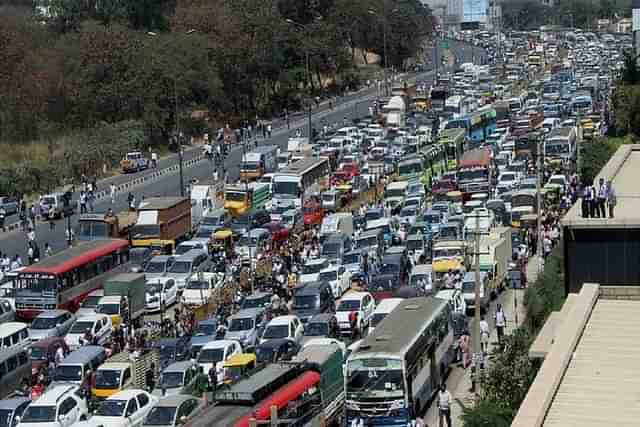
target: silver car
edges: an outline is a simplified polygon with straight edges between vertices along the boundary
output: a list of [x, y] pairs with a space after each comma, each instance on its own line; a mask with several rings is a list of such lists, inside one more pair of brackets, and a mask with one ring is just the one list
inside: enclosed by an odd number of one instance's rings
[[225, 340], [235, 340], [240, 342], [243, 348], [252, 347], [256, 345], [266, 323], [264, 315], [265, 308], [250, 308], [241, 310], [233, 315], [228, 320], [228, 328], [225, 334]]
[[203, 410], [205, 406], [205, 402], [201, 399], [188, 395], [174, 395], [161, 398], [151, 409], [142, 422], [142, 426], [165, 427], [175, 427], [183, 425]]
[[31, 341], [37, 341], [46, 338], [64, 336], [68, 331], [76, 319], [75, 315], [66, 310], [55, 309], [57, 310], [47, 310], [38, 315], [32, 322], [29, 329], [29, 336]]

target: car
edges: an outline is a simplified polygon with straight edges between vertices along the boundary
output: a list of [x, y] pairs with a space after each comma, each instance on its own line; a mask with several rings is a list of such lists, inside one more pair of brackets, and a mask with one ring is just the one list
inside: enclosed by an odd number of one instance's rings
[[339, 339], [333, 338], [322, 337], [318, 338], [313, 338], [303, 343], [303, 344], [300, 350], [304, 350], [304, 349], [316, 346], [327, 347], [338, 347], [341, 351], [344, 357], [343, 361], [346, 360], [347, 348], [344, 342]]
[[157, 312], [163, 309], [162, 304], [164, 304], [164, 309], [177, 302], [178, 297], [177, 294], [177, 286], [174, 279], [167, 277], [163, 277], [150, 280], [147, 280], [145, 287], [146, 300], [145, 311], [149, 313]]
[[158, 398], [143, 390], [135, 389], [127, 389], [114, 394], [101, 402], [98, 406], [91, 420], [100, 424], [104, 427], [137, 427], [141, 425], [144, 419], [158, 401]]
[[209, 373], [211, 369], [215, 369], [218, 383], [223, 383], [225, 376], [225, 372], [223, 366], [225, 361], [229, 359], [233, 355], [242, 353], [242, 348], [239, 342], [232, 340], [217, 340], [205, 344], [201, 349], [196, 360], [199, 366], [202, 367], [204, 373]]
[[283, 338], [279, 338], [277, 339], [271, 339], [264, 342], [257, 346], [255, 350], [256, 357], [258, 364], [266, 364], [274, 362], [291, 360], [298, 352], [300, 347], [299, 344], [289, 339]]
[[192, 418], [201, 412], [205, 407], [205, 401], [189, 395], [174, 395], [161, 398], [152, 408], [143, 420], [142, 426], [165, 427], [176, 427], [184, 425]]
[[266, 323], [265, 312], [265, 308], [252, 308], [239, 311], [228, 318], [228, 327], [224, 338], [227, 340], [234, 340], [240, 342], [243, 348], [249, 348], [256, 345], [262, 333]]
[[213, 317], [200, 321], [193, 332], [193, 336], [215, 336], [218, 325], [218, 321], [217, 317]]
[[[41, 196], [39, 200], [40, 209], [41, 215], [44, 220], [49, 220], [50, 214], [53, 214], [53, 219], [58, 218], [62, 218], [65, 213], [65, 194], [61, 193], [54, 193]], [[69, 213], [73, 212], [75, 209], [74, 205], [72, 201], [67, 208]], [[54, 208], [52, 213], [51, 208]]]
[[18, 202], [15, 198], [11, 197], [4, 196], [0, 196], [0, 208], [4, 208], [5, 212], [5, 215], [8, 216], [13, 215], [18, 213]]
[[318, 278], [318, 282], [325, 282], [329, 283], [334, 297], [338, 298], [344, 294], [351, 286], [351, 275], [353, 274], [342, 265], [332, 265], [320, 271]]
[[417, 217], [419, 214], [419, 208], [416, 206], [404, 206], [400, 211], [398, 215], [399, 222], [402, 224], [408, 224], [409, 226], [413, 225], [416, 221]]
[[171, 255], [157, 255], [150, 259], [145, 267], [144, 271], [147, 281], [164, 276], [167, 272], [173, 263], [175, 259], [175, 257]]
[[281, 243], [285, 241], [289, 238], [289, 229], [284, 225], [280, 222], [269, 222], [262, 227], [266, 229], [271, 233], [271, 238], [272, 242], [277, 243]]
[[414, 207], [418, 210], [422, 209], [423, 205], [423, 196], [421, 195], [419, 196], [414, 196], [406, 198], [403, 203], [403, 208], [410, 207]]
[[89, 413], [86, 401], [81, 395], [80, 389], [77, 385], [61, 384], [52, 387], [36, 400], [31, 402], [25, 410], [22, 417], [17, 425], [21, 427], [71, 427], [77, 422], [87, 420]]
[[12, 427], [17, 425], [26, 408], [31, 401], [31, 399], [26, 397], [16, 397], [0, 400], [0, 426], [5, 427]]
[[153, 342], [153, 347], [158, 349], [160, 356], [160, 367], [163, 369], [170, 364], [178, 361], [182, 361], [188, 359], [190, 355], [189, 353], [188, 336], [185, 336], [177, 338], [164, 338]]
[[29, 328], [29, 338], [33, 341], [38, 341], [45, 338], [63, 336], [67, 333], [76, 319], [75, 315], [66, 310], [57, 310], [47, 310], [42, 312], [33, 319]]
[[293, 291], [293, 302], [291, 314], [296, 315], [305, 324], [308, 319], [317, 314], [327, 312], [335, 312], [335, 298], [330, 284], [325, 281], [319, 281], [317, 282], [310, 282], [297, 286]]
[[90, 315], [96, 313], [96, 309], [101, 299], [104, 295], [104, 289], [97, 289], [92, 291], [84, 298], [75, 314], [76, 317], [80, 317], [86, 315]]
[[65, 341], [68, 347], [72, 350], [80, 347], [83, 343], [86, 332], [89, 331], [97, 345], [104, 345], [110, 340], [112, 331], [112, 323], [110, 315], [94, 313], [95, 314], [78, 317], [74, 322], [65, 336]]
[[206, 303], [211, 297], [215, 288], [220, 282], [222, 274], [220, 273], [202, 272], [191, 278], [188, 282], [180, 297], [183, 304], [194, 306], [200, 306]]
[[185, 254], [191, 250], [200, 250], [206, 253], [208, 250], [207, 243], [197, 240], [190, 240], [179, 243], [175, 250], [173, 255], [178, 256]]
[[375, 307], [375, 301], [372, 295], [368, 292], [364, 292], [350, 291], [341, 298], [336, 309], [336, 316], [340, 329], [342, 335], [352, 335], [352, 330], [349, 316], [353, 311], [357, 316], [358, 327], [361, 332], [368, 326]]
[[302, 267], [302, 273], [299, 278], [300, 283], [314, 282], [319, 280], [319, 273], [325, 268], [329, 267], [329, 260], [325, 258], [315, 258], [307, 261]]
[[32, 369], [32, 374], [37, 376], [38, 372], [42, 369], [47, 369], [50, 360], [55, 360], [55, 355], [59, 347], [62, 347], [64, 355], [69, 354], [69, 349], [63, 337], [48, 337], [50, 338], [45, 338], [31, 344], [28, 350], [28, 354], [31, 361]]
[[11, 322], [15, 320], [16, 316], [15, 310], [10, 300], [6, 299], [0, 299], [0, 323]]
[[497, 187], [503, 187], [509, 191], [517, 188], [519, 180], [518, 173], [514, 172], [505, 171], [499, 175], [498, 180]]
[[296, 342], [296, 343], [300, 343], [302, 339], [304, 329], [302, 323], [298, 317], [294, 315], [286, 315], [273, 318], [266, 326], [261, 338], [260, 343], [266, 342], [271, 339], [282, 338], [286, 338]]
[[152, 393], [154, 396], [163, 397], [172, 395], [187, 394], [195, 384], [198, 374], [198, 364], [193, 360], [186, 360], [184, 361], [174, 362], [163, 369], [160, 374], [159, 379]]
[[303, 335], [302, 344], [304, 346], [306, 342], [319, 338], [332, 338], [336, 339], [340, 338], [340, 333], [337, 319], [334, 313], [320, 313], [322, 314], [317, 314], [308, 320], [305, 326]]
[[270, 307], [271, 303], [272, 294], [268, 292], [262, 292], [258, 291], [251, 294], [245, 297], [242, 301], [240, 305], [240, 310], [251, 308], [264, 308], [266, 309]]

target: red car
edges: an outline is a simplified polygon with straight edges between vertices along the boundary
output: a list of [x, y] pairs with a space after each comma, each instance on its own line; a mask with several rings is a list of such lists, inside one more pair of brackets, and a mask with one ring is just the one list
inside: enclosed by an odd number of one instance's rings
[[280, 243], [288, 239], [289, 235], [289, 230], [285, 226], [278, 222], [269, 222], [261, 227], [268, 230], [271, 234], [271, 238], [273, 242]]

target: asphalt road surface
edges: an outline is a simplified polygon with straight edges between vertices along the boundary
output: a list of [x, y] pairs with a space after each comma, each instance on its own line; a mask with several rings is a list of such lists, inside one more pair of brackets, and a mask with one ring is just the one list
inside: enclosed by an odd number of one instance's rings
[[[371, 88], [354, 93], [340, 99], [332, 110], [326, 103], [313, 111], [312, 119], [313, 125], [317, 128], [322, 127], [321, 120], [332, 123], [364, 116], [368, 114], [368, 108], [376, 97], [377, 89]], [[174, 171], [141, 183], [130, 190], [139, 202], [142, 197], [175, 196], [180, 194], [180, 184], [178, 171]], [[42, 252], [46, 242], [50, 245], [54, 253], [67, 247], [65, 232], [67, 227], [66, 220], [57, 220], [54, 230], [50, 228], [48, 223], [38, 223], [36, 229], [36, 239]], [[281, 122], [277, 122], [271, 139], [259, 139], [259, 145], [274, 144], [285, 150], [288, 138], [294, 136], [296, 129], [300, 129], [303, 135], [307, 134], [308, 126], [306, 115], [299, 113], [291, 116], [291, 129], [286, 129]], [[17, 230], [0, 234], [0, 251], [11, 256], [19, 253], [26, 263], [27, 238], [24, 232]], [[186, 185], [194, 179], [199, 181], [212, 180], [214, 164], [205, 160], [201, 160], [184, 169], [184, 181]], [[110, 206], [116, 213], [127, 209], [127, 189], [117, 193], [115, 203], [111, 204], [109, 196], [99, 200], [94, 204], [95, 212], [105, 212]], [[149, 176], [156, 171], [148, 170], [134, 174], [115, 176], [98, 182], [98, 191], [108, 190], [111, 183], [119, 186], [141, 177]], [[242, 146], [235, 146], [225, 158], [225, 167], [231, 181], [237, 180], [239, 173], [239, 165], [242, 155]], [[450, 50], [457, 53], [464, 62], [471, 62], [471, 48], [463, 43], [451, 41], [449, 45]], [[158, 170], [178, 164], [178, 155], [174, 154], [159, 161]], [[199, 148], [194, 148], [185, 151], [183, 158], [184, 162], [189, 162], [202, 154]], [[429, 82], [433, 77], [433, 72], [429, 71], [416, 76], [419, 80]], [[71, 226], [75, 231], [77, 223], [77, 214], [71, 219]], [[480, 57], [481, 49], [475, 48], [476, 61]], [[6, 222], [11, 223], [12, 217]]]

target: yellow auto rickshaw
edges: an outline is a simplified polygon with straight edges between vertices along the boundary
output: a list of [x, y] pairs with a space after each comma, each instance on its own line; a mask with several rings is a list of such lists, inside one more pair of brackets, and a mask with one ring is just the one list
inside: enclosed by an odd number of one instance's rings
[[231, 384], [236, 382], [250, 373], [256, 366], [257, 359], [255, 353], [242, 353], [231, 356], [224, 364], [225, 375], [224, 384]]
[[446, 200], [450, 201], [451, 203], [458, 204], [462, 205], [463, 201], [463, 195], [461, 191], [450, 191], [446, 193]]
[[228, 229], [220, 229], [213, 233], [210, 239], [209, 246], [210, 251], [212, 254], [217, 252], [226, 251], [227, 254], [231, 254], [233, 250], [233, 234], [232, 230]]

